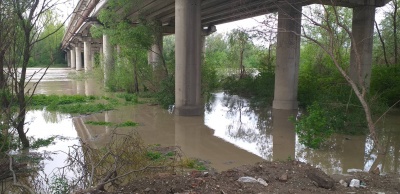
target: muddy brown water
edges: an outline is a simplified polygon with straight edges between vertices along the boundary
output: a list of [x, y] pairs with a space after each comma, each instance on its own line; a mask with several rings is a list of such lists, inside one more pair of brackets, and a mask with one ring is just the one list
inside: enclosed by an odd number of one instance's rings
[[[29, 111], [27, 117], [29, 130], [28, 135], [37, 138], [43, 138], [58, 134], [67, 138], [45, 148], [41, 148], [37, 151], [55, 152], [53, 160], [44, 160], [46, 174], [50, 173], [56, 167], [61, 167], [67, 156], [59, 150], [66, 151], [70, 145], [79, 143], [78, 138], [86, 139], [92, 146], [101, 147], [110, 135], [110, 128], [105, 126], [96, 126], [84, 124], [88, 121], [105, 121], [117, 123], [132, 121], [139, 123], [135, 129], [129, 128], [123, 128], [119, 130], [137, 130], [146, 144], [160, 144], [164, 146], [179, 146], [186, 156], [199, 158], [210, 162], [212, 167], [220, 171], [246, 164], [251, 164], [264, 160], [280, 160], [295, 159], [309, 163], [320, 168], [329, 174], [340, 173], [345, 173], [350, 169], [360, 169], [366, 171], [372, 166], [380, 166], [382, 173], [395, 172], [400, 173], [400, 111], [391, 111], [379, 125], [378, 129], [387, 149], [387, 155], [378, 157], [371, 138], [367, 136], [354, 136], [336, 135], [330, 139], [328, 146], [318, 150], [309, 149], [299, 143], [293, 124], [288, 118], [300, 114], [296, 111], [273, 110], [263, 107], [252, 107], [247, 99], [218, 92], [213, 95], [210, 101], [205, 104], [204, 116], [190, 117], [178, 117], [159, 107], [145, 104], [120, 107], [116, 110], [86, 116], [74, 117], [70, 115], [44, 111]], [[49, 94], [69, 94], [104, 95], [101, 85], [92, 80], [77, 81], [68, 78], [67, 74], [76, 74], [75, 70], [63, 69], [50, 69], [36, 89], [36, 93]], [[30, 74], [39, 69], [29, 69]]]

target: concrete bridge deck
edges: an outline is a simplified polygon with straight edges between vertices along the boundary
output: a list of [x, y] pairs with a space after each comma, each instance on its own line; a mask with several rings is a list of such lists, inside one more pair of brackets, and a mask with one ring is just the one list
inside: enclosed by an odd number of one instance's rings
[[[297, 87], [300, 52], [300, 42], [302, 6], [313, 4], [323, 4], [349, 7], [353, 8], [353, 18], [352, 33], [355, 40], [352, 44], [350, 73], [353, 79], [358, 82], [357, 68], [361, 65], [362, 77], [366, 77], [367, 83], [371, 73], [372, 43], [375, 14], [375, 8], [386, 4], [390, 0], [304, 0], [300, 1], [292, 0], [143, 0], [138, 2], [130, 10], [126, 17], [134, 23], [141, 17], [159, 22], [163, 30], [159, 37], [163, 34], [175, 33], [176, 37], [175, 48], [176, 57], [175, 72], [175, 106], [177, 115], [201, 115], [203, 106], [200, 95], [201, 75], [200, 71], [202, 46], [206, 35], [214, 31], [216, 25], [274, 12], [278, 12], [278, 22], [277, 51], [275, 89], [273, 108], [278, 109], [297, 109]], [[72, 68], [90, 70], [92, 66], [94, 52], [101, 52], [104, 59], [105, 79], [107, 79], [108, 72], [112, 67], [112, 47], [105, 33], [102, 40], [96, 40], [90, 37], [89, 29], [96, 19], [100, 10], [107, 7], [107, 0], [81, 0], [75, 9], [68, 26], [62, 42], [62, 49], [67, 50], [68, 62]], [[160, 60], [158, 56], [162, 49], [162, 45], [156, 44], [152, 48], [153, 52], [149, 52], [149, 64], [153, 64]], [[360, 51], [360, 63], [356, 59], [355, 50]], [[84, 54], [84, 62], [81, 58], [82, 49]]]

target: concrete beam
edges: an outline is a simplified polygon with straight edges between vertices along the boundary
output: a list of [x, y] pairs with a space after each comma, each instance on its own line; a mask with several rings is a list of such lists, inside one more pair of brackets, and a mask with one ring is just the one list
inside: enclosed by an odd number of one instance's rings
[[275, 82], [275, 86], [273, 106], [274, 109], [278, 109], [289, 110], [298, 108], [297, 94], [298, 86], [298, 77], [300, 53], [300, 41], [302, 9], [301, 5], [294, 6], [294, 5], [281, 6], [278, 12], [278, 28], [276, 57]]
[[200, 9], [201, 7], [201, 0], [175, 0], [175, 33], [177, 38], [175, 40], [175, 56], [176, 60], [175, 71], [175, 114], [185, 116], [194, 116], [203, 114], [203, 105], [201, 99], [201, 73], [200, 69], [201, 63], [201, 23], [200, 19], [201, 13]]
[[350, 76], [353, 81], [358, 84], [366, 86], [368, 88], [370, 84], [372, 61], [372, 57], [373, 41], [374, 31], [375, 11], [375, 7], [371, 6], [362, 6], [353, 8], [352, 32], [353, 40], [351, 47], [350, 64]]

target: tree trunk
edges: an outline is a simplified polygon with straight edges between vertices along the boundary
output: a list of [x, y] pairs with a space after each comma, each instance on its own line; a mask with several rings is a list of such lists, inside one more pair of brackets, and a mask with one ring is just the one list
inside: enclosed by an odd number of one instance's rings
[[398, 1], [396, 0], [393, 1], [394, 6], [393, 21], [393, 30], [394, 52], [394, 59], [395, 64], [398, 64], [398, 46], [397, 39], [398, 41], [397, 32], [397, 17], [398, 5]]
[[243, 78], [245, 72], [243, 64], [243, 61], [244, 49], [241, 49], [240, 52], [240, 78]]
[[381, 35], [381, 33], [376, 21], [374, 22], [375, 24], [375, 26], [377, 30], [380, 41], [382, 45], [383, 52], [386, 66], [390, 66], [389, 65], [387, 58], [386, 49], [385, 43]]

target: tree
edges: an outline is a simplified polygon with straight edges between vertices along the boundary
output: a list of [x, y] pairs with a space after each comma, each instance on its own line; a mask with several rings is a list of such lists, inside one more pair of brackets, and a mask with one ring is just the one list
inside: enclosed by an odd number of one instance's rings
[[[230, 58], [231, 56], [231, 61], [233, 62], [237, 60], [239, 61], [239, 78], [243, 78], [246, 72], [245, 71], [245, 67], [243, 63], [244, 59], [244, 53], [249, 47], [251, 43], [251, 39], [249, 35], [244, 31], [239, 29], [234, 29], [228, 36], [229, 44], [231, 53]], [[237, 56], [239, 56], [238, 60]]]
[[[398, 27], [400, 24], [399, 17], [400, 1], [398, 0], [394, 0], [388, 3], [389, 10], [385, 11], [384, 14], [384, 18], [381, 22], [380, 24], [379, 37], [383, 48], [382, 51], [388, 51], [387, 54], [387, 58], [384, 59], [388, 61], [388, 63], [394, 64], [398, 64], [399, 62], [399, 47], [398, 49], [399, 35]], [[382, 56], [382, 54], [379, 49], [377, 53], [378, 56]], [[378, 26], [377, 24], [377, 29], [379, 29]], [[386, 53], [385, 56], [386, 57]]]
[[[332, 61], [334, 66], [354, 92], [363, 109], [365, 118], [368, 126], [369, 132], [374, 142], [378, 149], [379, 153], [384, 153], [381, 144], [379, 142], [374, 121], [372, 115], [373, 113], [368, 98], [368, 87], [365, 83], [366, 78], [361, 75], [362, 74], [361, 70], [357, 70], [358, 77], [363, 80], [352, 80], [345, 68], [349, 66], [343, 63], [347, 62], [343, 60], [342, 62], [340, 52], [337, 51], [341, 48], [335, 43], [343, 41], [342, 34], [349, 37], [352, 43], [353, 44], [357, 44], [350, 29], [349, 24], [343, 17], [335, 6], [321, 6], [321, 9], [314, 10], [313, 15], [303, 14], [303, 16], [309, 24], [317, 27], [321, 30], [316, 36], [312, 36], [309, 31], [308, 32], [304, 25], [301, 36], [307, 40], [313, 43], [323, 50], [328, 55]], [[360, 58], [360, 52], [355, 47], [355, 57]], [[357, 66], [361, 66], [361, 61], [356, 59]], [[315, 37], [323, 37], [325, 39], [319, 39]]]
[[[50, 31], [47, 35], [41, 36], [43, 27], [48, 24], [50, 17], [48, 17], [49, 11], [57, 5], [58, 1], [48, 0], [36, 0], [30, 1], [10, 0], [0, 1], [1, 21], [1, 26], [0, 39], [2, 43], [0, 54], [0, 67], [3, 70], [0, 77], [1, 81], [0, 87], [2, 95], [2, 120], [6, 120], [8, 124], [16, 130], [24, 148], [29, 147], [29, 142], [24, 128], [25, 122], [25, 118], [27, 107], [36, 87], [31, 90], [26, 90], [26, 83], [30, 81], [27, 77], [27, 69], [32, 52], [35, 45], [52, 35], [60, 29], [61, 25], [51, 33]], [[16, 117], [10, 110], [13, 110], [11, 106], [18, 106]], [[8, 131], [10, 126], [5, 126], [2, 130]]]
[[[130, 92], [138, 93], [140, 89], [138, 87], [144, 85], [144, 88], [156, 90], [159, 78], [160, 77], [167, 77], [169, 73], [167, 65], [162, 53], [162, 51], [154, 51], [152, 45], [158, 45], [158, 48], [162, 48], [162, 39], [158, 38], [161, 33], [161, 24], [157, 21], [148, 20], [139, 16], [138, 20], [131, 20], [127, 18], [130, 13], [130, 8], [143, 3], [141, 0], [134, 1], [124, 0], [113, 0], [108, 2], [108, 8], [103, 10], [100, 12], [99, 19], [103, 26], [91, 30], [92, 34], [96, 36], [100, 36], [103, 34], [109, 35], [111, 44], [119, 47], [120, 51], [117, 55], [118, 61], [117, 65], [120, 66], [115, 69], [111, 81], [107, 84], [109, 88], [113, 90], [120, 89]], [[146, 56], [147, 52], [155, 53], [160, 60], [160, 64], [154, 64], [154, 72], [150, 71], [150, 65], [148, 64]], [[132, 84], [125, 84], [124, 88], [119, 88], [118, 78], [125, 78], [126, 83], [134, 83]], [[125, 73], [118, 70], [125, 67], [131, 75], [122, 75], [118, 73]], [[130, 77], [134, 80], [128, 81]], [[155, 80], [153, 77], [154, 73]]]

